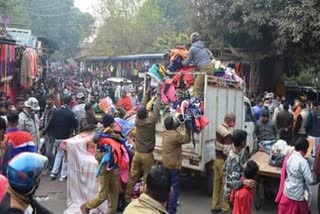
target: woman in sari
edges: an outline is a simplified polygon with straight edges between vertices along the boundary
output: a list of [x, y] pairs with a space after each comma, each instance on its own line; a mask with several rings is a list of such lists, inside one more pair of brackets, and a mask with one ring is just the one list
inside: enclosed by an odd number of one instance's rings
[[307, 185], [315, 185], [318, 181], [313, 177], [310, 166], [308, 162], [304, 157], [307, 152], [309, 144], [305, 138], [299, 138], [296, 143], [294, 152], [290, 153], [284, 161], [282, 169], [280, 186], [276, 200], [277, 203], [279, 203], [278, 210], [278, 214], [284, 214], [288, 213], [293, 214], [310, 214], [311, 212], [306, 199], [305, 198], [305, 191], [307, 191]]

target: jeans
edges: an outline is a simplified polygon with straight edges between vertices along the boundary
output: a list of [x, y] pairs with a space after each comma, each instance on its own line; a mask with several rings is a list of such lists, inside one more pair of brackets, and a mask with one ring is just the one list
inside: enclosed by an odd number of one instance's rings
[[169, 213], [170, 214], [176, 214], [177, 212], [177, 204], [179, 196], [180, 184], [180, 170], [174, 169], [169, 169], [170, 176], [171, 180], [172, 194], [169, 200], [167, 205], [167, 209]]
[[48, 169], [51, 170], [52, 170], [55, 159], [54, 150], [55, 139], [51, 137], [47, 137], [45, 141], [45, 147], [46, 155], [48, 159]]
[[61, 140], [55, 140], [55, 144], [57, 147], [57, 153], [54, 162], [53, 168], [51, 172], [51, 174], [57, 175], [59, 172], [60, 167], [62, 164], [61, 174], [61, 178], [66, 178], [67, 176], [67, 162], [64, 156], [64, 152], [60, 147]]

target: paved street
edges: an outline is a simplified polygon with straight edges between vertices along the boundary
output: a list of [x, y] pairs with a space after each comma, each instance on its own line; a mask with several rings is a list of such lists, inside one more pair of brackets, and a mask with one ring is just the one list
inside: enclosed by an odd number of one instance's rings
[[[200, 177], [183, 177], [182, 180], [182, 188], [180, 200], [179, 214], [209, 214], [211, 205], [211, 199], [206, 193], [206, 183], [204, 178]], [[41, 185], [37, 192], [37, 196], [39, 196], [42, 201], [40, 202], [56, 214], [62, 214], [67, 205], [66, 200], [66, 182], [61, 182], [58, 180], [52, 181], [48, 176], [44, 176], [41, 181]], [[276, 205], [269, 199], [259, 211], [254, 210], [253, 214], [267, 214], [276, 213]], [[314, 187], [314, 193], [312, 209], [312, 213], [316, 213], [316, 201], [317, 195]]]

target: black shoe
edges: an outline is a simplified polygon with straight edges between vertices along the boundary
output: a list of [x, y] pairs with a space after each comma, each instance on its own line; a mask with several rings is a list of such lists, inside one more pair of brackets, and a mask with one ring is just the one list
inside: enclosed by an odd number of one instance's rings
[[220, 209], [212, 209], [211, 212], [211, 214], [221, 214], [222, 212], [222, 210]]
[[57, 177], [57, 175], [53, 173], [51, 173], [50, 176], [52, 180], [55, 180]]

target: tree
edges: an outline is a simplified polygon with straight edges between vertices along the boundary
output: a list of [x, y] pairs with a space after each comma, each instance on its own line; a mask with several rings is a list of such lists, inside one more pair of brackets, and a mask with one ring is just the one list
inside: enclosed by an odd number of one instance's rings
[[82, 13], [79, 9], [74, 7], [74, 0], [58, 0], [54, 1], [40, 0], [30, 0], [26, 1], [12, 0], [7, 0], [5, 1], [0, 1], [0, 12], [2, 8], [5, 11], [4, 14], [9, 16], [11, 20], [10, 24], [13, 24], [19, 28], [30, 28], [35, 36], [44, 36], [58, 43], [60, 50], [57, 56], [60, 59], [72, 57], [82, 41], [93, 33], [92, 32], [95, 19], [89, 13]]
[[48, 3], [47, 1], [41, 0], [28, 0], [24, 6], [27, 8], [29, 19], [31, 23], [30, 26], [34, 34], [47, 37], [58, 43], [60, 50], [59, 54], [56, 56], [61, 59], [72, 57], [82, 41], [91, 35], [94, 23], [94, 19], [90, 14], [86, 13], [82, 13], [79, 9], [74, 7], [74, 0], [59, 0]]
[[171, 29], [177, 33], [185, 33], [188, 29], [188, 14], [189, 12], [188, 5], [185, 0], [174, 0], [176, 1], [168, 0], [154, 0], [157, 5], [159, 6], [162, 17], [166, 22], [168, 24], [174, 29]]
[[20, 27], [24, 27], [28, 25], [28, 23], [29, 23], [25, 12], [23, 9], [22, 5], [21, 5], [19, 0], [2, 0], [4, 1], [0, 1], [0, 19], [2, 15], [3, 16], [8, 16], [10, 20], [10, 24], [16, 26]]
[[153, 45], [153, 49], [158, 52], [166, 52], [170, 50], [176, 46], [177, 45], [185, 45], [189, 43], [190, 41], [188, 40], [190, 40], [188, 35], [182, 33], [178, 34], [174, 32], [171, 31], [166, 33], [160, 37], [157, 38]]
[[165, 33], [168, 27], [162, 18], [161, 15], [159, 6], [152, 0], [140, 1], [132, 1], [126, 0], [122, 1], [118, 0], [115, 1], [111, 0], [100, 0], [100, 7], [101, 11], [104, 15], [104, 24], [98, 29], [98, 34], [94, 42], [93, 47], [94, 52], [91, 54], [105, 55], [110, 56], [115, 55], [134, 54], [149, 51], [153, 51], [152, 46], [157, 37], [158, 37]]

